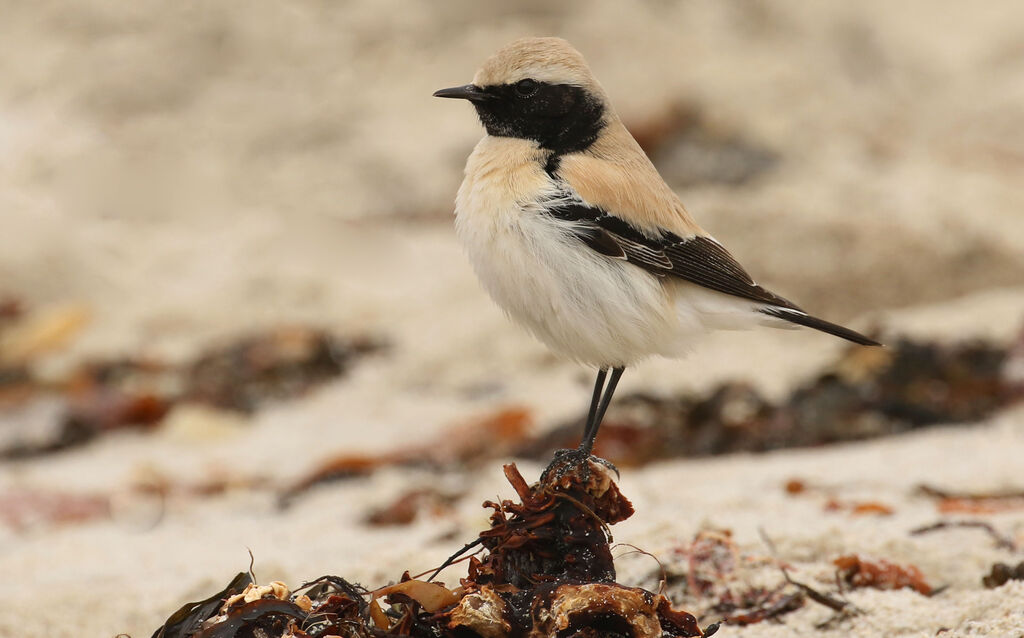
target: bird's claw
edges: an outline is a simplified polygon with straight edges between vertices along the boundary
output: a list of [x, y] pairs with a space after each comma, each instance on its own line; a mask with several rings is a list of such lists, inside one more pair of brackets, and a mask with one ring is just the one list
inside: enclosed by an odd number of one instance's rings
[[618, 479], [619, 472], [615, 465], [605, 459], [593, 455], [587, 450], [579, 448], [559, 449], [555, 451], [554, 457], [545, 470], [541, 473], [541, 481], [546, 482], [551, 479], [558, 480], [575, 471], [585, 480], [589, 480], [591, 469], [590, 463], [594, 462], [614, 472]]

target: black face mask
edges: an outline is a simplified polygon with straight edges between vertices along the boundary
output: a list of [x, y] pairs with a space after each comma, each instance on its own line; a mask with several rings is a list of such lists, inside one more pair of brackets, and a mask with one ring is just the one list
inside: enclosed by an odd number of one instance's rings
[[525, 79], [514, 84], [494, 85], [480, 88], [481, 98], [472, 100], [481, 121], [490, 135], [535, 140], [544, 148], [554, 151], [555, 155], [585, 150], [594, 142], [604, 126], [604, 106], [601, 100], [581, 87], [563, 84], [552, 84]]

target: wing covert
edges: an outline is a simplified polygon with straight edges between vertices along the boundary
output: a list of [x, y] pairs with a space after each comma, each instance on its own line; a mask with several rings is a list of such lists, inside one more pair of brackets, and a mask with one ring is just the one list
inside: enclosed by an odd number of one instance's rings
[[593, 250], [610, 257], [628, 261], [659, 277], [674, 276], [716, 291], [774, 306], [799, 310], [793, 303], [759, 286], [733, 257], [713, 238], [706, 236], [681, 237], [669, 231], [662, 231], [656, 236], [649, 235], [625, 221], [599, 208], [589, 206], [577, 200], [562, 200], [544, 208], [545, 213], [564, 221], [572, 222], [570, 227], [574, 235]]

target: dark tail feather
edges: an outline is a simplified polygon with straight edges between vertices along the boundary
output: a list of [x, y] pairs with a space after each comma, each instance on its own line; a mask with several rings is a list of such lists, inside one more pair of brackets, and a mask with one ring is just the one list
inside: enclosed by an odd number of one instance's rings
[[868, 346], [881, 346], [882, 344], [855, 331], [799, 311], [778, 307], [770, 307], [760, 310], [764, 314], [782, 319], [792, 323], [804, 326], [828, 333], [858, 344]]

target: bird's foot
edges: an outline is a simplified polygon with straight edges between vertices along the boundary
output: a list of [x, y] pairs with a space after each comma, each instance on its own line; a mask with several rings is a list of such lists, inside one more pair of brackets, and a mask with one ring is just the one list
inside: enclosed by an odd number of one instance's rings
[[559, 482], [568, 475], [575, 473], [585, 482], [590, 479], [591, 463], [595, 463], [613, 471], [618, 478], [620, 472], [610, 461], [590, 454], [590, 451], [582, 448], [556, 450], [553, 459], [542, 473], [540, 479], [542, 483], [553, 482]]

